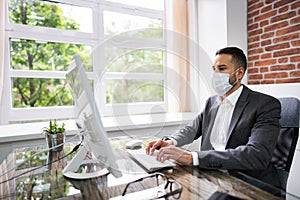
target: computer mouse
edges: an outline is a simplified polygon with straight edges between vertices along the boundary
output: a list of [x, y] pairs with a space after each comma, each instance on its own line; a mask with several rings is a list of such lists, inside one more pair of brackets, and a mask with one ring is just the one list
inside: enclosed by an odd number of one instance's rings
[[127, 149], [136, 149], [141, 148], [142, 142], [141, 140], [132, 140], [128, 141], [125, 145]]

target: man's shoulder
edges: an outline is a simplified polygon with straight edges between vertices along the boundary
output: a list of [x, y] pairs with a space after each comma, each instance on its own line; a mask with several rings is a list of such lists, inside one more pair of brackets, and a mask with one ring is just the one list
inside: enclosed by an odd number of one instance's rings
[[268, 94], [257, 91], [252, 90], [249, 88], [245, 86], [244, 87], [244, 91], [247, 95], [249, 100], [257, 101], [261, 100], [259, 101], [264, 101], [268, 102], [270, 101], [279, 103], [279, 100], [273, 96]]
[[210, 96], [207, 100], [206, 104], [210, 105], [214, 104], [217, 100], [219, 96], [217, 95], [212, 95], [214, 96]]

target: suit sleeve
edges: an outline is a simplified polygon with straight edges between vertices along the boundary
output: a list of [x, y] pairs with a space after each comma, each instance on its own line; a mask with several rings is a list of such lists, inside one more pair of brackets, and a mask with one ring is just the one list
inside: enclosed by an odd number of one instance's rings
[[203, 128], [204, 121], [206, 120], [205, 117], [204, 113], [207, 113], [211, 106], [211, 102], [212, 102], [211, 98], [209, 98], [206, 103], [205, 107], [201, 113], [192, 121], [183, 128], [180, 129], [174, 133], [169, 137], [171, 137], [177, 141], [177, 145], [175, 146], [182, 146], [186, 144], [192, 143], [195, 140], [202, 136]]
[[199, 132], [199, 128], [201, 125], [202, 113], [201, 113], [192, 121], [183, 128], [180, 129], [171, 135], [170, 137], [176, 140], [177, 141], [177, 145], [175, 146], [182, 146], [186, 144], [192, 143], [195, 140], [201, 136], [201, 133]]

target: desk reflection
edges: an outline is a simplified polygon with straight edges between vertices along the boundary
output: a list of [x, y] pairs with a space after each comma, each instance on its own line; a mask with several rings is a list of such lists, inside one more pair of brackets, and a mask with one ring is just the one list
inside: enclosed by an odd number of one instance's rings
[[[148, 174], [124, 152], [124, 146], [125, 142], [116, 140], [112, 142], [117, 154], [117, 163], [123, 174], [122, 178], [116, 178], [111, 175], [85, 180], [74, 180], [66, 178], [62, 175], [62, 170], [75, 154], [65, 157], [72, 149], [76, 145], [72, 144], [66, 144], [63, 151], [57, 152], [45, 152], [41, 154], [28, 159], [31, 156], [41, 151], [40, 147], [23, 148], [15, 149], [0, 165], [1, 182], [0, 187], [0, 199], [88, 199], [90, 200], [107, 199], [121, 195], [127, 183]], [[178, 165], [170, 170], [159, 170], [168, 177], [175, 180], [181, 184], [183, 188], [180, 199], [208, 199], [215, 191], [221, 191], [240, 198], [247, 199], [284, 199], [285, 195], [279, 196], [273, 195], [245, 182], [240, 179], [222, 171], [203, 170], [190, 166], [182, 166]], [[28, 160], [18, 166], [16, 166], [27, 158]]]

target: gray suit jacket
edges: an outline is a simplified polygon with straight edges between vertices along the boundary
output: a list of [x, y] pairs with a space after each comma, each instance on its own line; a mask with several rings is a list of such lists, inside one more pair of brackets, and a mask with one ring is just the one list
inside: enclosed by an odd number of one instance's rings
[[177, 146], [181, 146], [192, 142], [196, 139], [202, 136], [201, 150], [198, 151], [199, 165], [200, 168], [234, 170], [242, 171], [246, 174], [277, 186], [279, 185], [279, 180], [274, 167], [270, 162], [276, 144], [280, 129], [279, 123], [281, 108], [280, 102], [276, 98], [257, 92], [253, 91], [245, 86], [238, 100], [234, 109], [227, 136], [226, 151], [219, 151], [213, 150], [210, 140], [211, 131], [218, 108], [216, 101], [217, 96], [210, 97], [207, 101], [204, 110], [190, 123], [175, 133], [171, 137], [178, 142]]

